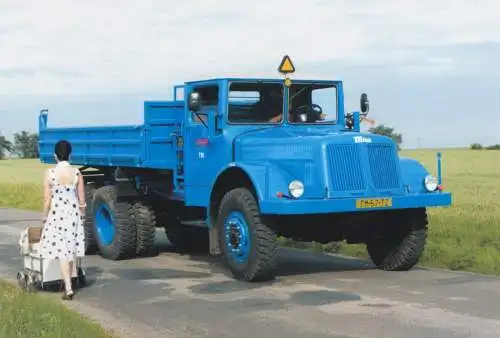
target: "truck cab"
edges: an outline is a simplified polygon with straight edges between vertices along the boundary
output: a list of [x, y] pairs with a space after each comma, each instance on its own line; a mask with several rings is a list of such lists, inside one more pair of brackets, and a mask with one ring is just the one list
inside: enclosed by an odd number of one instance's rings
[[[85, 128], [47, 128], [47, 115], [40, 115], [40, 145], [42, 162], [53, 161], [51, 146], [60, 138], [77, 144], [72, 164], [80, 165], [87, 184], [89, 210], [85, 227], [89, 251], [96, 250], [109, 259], [123, 259], [153, 247], [155, 227], [162, 226], [173, 243], [200, 238], [196, 245], [209, 247], [211, 254], [219, 254], [237, 279], [252, 281], [273, 278], [278, 262], [278, 235], [300, 241], [364, 243], [375, 265], [384, 270], [408, 270], [417, 263], [425, 245], [427, 230], [427, 208], [451, 205], [451, 194], [442, 190], [440, 170], [441, 159], [438, 153], [436, 178], [416, 160], [399, 157], [397, 145], [391, 138], [360, 131], [360, 123], [368, 118], [369, 104], [366, 93], [360, 95], [360, 111], [345, 113], [343, 81], [291, 79], [288, 75], [295, 69], [286, 55], [280, 67], [285, 79], [223, 78], [187, 82], [175, 88], [173, 101], [145, 102], [144, 125], [133, 126]], [[184, 90], [183, 98], [176, 97], [178, 89]]]
[[[325, 197], [323, 188], [319, 187], [316, 174], [320, 174], [321, 166], [317, 167], [317, 173], [304, 172], [304, 166], [312, 165], [313, 147], [320, 151], [322, 142], [329, 138], [337, 139], [345, 128], [343, 106], [342, 83], [338, 81], [296, 81], [289, 87], [284, 86], [281, 79], [217, 79], [208, 81], [188, 83], [183, 89], [187, 95], [185, 132], [187, 145], [185, 166], [186, 202], [193, 205], [206, 206], [206, 199], [210, 194], [218, 176], [226, 170], [239, 167], [244, 173], [253, 167], [274, 165], [287, 170], [309, 187], [304, 198], [316, 196]], [[257, 186], [259, 198], [269, 198], [267, 187]], [[308, 158], [301, 157], [306, 149]], [[287, 187], [282, 193], [288, 194]]]

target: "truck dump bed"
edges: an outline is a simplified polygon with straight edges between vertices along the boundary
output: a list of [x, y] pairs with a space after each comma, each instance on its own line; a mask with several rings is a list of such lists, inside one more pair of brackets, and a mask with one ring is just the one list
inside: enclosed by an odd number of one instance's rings
[[54, 146], [60, 140], [65, 140], [71, 143], [73, 150], [71, 157], [71, 163], [75, 165], [98, 167], [135, 167], [165, 169], [174, 169], [177, 165], [177, 148], [176, 137], [181, 131], [181, 124], [183, 120], [184, 108], [184, 101], [144, 102], [144, 124], [140, 125], [120, 126], [78, 127], [69, 127], [47, 128], [47, 121], [48, 117], [46, 113], [41, 113], [39, 120], [40, 154], [41, 161], [45, 163], [54, 163]]

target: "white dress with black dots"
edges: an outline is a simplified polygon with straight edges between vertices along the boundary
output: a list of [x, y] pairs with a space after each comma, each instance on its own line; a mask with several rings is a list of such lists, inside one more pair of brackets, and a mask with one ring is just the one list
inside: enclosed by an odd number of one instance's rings
[[43, 228], [42, 237], [40, 244], [40, 252], [43, 258], [48, 259], [58, 259], [70, 262], [77, 257], [83, 257], [85, 252], [83, 221], [82, 215], [80, 215], [79, 202], [77, 196], [77, 186], [79, 171], [75, 169], [75, 178], [72, 184], [66, 185], [57, 184], [57, 174], [55, 169], [48, 169], [47, 178], [49, 182], [52, 195], [50, 210]]

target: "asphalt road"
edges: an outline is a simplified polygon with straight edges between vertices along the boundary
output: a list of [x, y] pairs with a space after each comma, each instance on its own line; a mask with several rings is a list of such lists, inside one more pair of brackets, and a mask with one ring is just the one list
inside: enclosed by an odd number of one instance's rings
[[[119, 330], [125, 337], [222, 337], [254, 338], [285, 337], [289, 338], [352, 337], [389, 338], [438, 337], [442, 338], [455, 337], [500, 338], [500, 278], [417, 268], [409, 272], [385, 272], [374, 269], [371, 264], [345, 258], [282, 249], [279, 275], [273, 283], [251, 284], [234, 281], [216, 261], [207, 257], [195, 257], [168, 252], [166, 237], [159, 236], [158, 245], [162, 252], [159, 256], [118, 262], [107, 261], [95, 256], [87, 256], [85, 264], [90, 285], [79, 291], [69, 306], [111, 328]], [[14, 280], [21, 263], [17, 243], [21, 229], [28, 225], [38, 225], [39, 214], [15, 210], [0, 209], [0, 277]], [[61, 297], [58, 293], [49, 297]]]

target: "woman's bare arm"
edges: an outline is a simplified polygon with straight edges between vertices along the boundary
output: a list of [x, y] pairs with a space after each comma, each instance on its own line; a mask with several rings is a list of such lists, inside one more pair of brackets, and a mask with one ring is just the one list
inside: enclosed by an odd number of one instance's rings
[[269, 118], [269, 122], [275, 123], [280, 122], [282, 118], [282, 114], [280, 112], [280, 114], [276, 116], [271, 118], [270, 120]]
[[50, 211], [50, 207], [52, 196], [50, 185], [48, 177], [48, 172], [47, 170], [44, 176], [44, 192], [43, 205], [42, 220], [44, 221], [47, 219], [49, 211]]
[[78, 195], [79, 204], [81, 212], [84, 213], [86, 205], [85, 190], [83, 177], [79, 171], [78, 172], [78, 181], [77, 185]]

